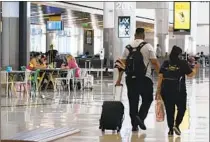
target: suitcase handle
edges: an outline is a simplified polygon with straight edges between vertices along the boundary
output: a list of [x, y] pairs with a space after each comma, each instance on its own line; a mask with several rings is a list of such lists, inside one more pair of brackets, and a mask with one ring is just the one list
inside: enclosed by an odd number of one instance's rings
[[[120, 98], [119, 99], [121, 100], [116, 100], [116, 94], [115, 95], [114, 100], [117, 101], [121, 101], [122, 99], [123, 88], [123, 84], [119, 84], [121, 85], [115, 85], [115, 89], [118, 87], [122, 88], [121, 89], [120, 94]], [[116, 89], [115, 92], [116, 93]]]
[[116, 87], [120, 86], [123, 87], [123, 84], [117, 85], [116, 83], [115, 86]]

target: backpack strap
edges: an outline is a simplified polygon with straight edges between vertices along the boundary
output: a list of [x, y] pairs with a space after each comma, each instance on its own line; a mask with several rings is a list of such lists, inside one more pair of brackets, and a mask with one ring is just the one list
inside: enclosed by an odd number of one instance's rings
[[[143, 41], [145, 42], [141, 42], [137, 48], [137, 51], [141, 52], [140, 51], [142, 48], [142, 46], [143, 48], [145, 44], [146, 46], [147, 42]], [[148, 68], [150, 62], [148, 62], [146, 66], [146, 73]]]
[[129, 51], [130, 52], [134, 51], [133, 50], [132, 46], [131, 45], [127, 45], [126, 47]]
[[147, 42], [143, 41], [145, 42], [141, 42], [137, 48], [137, 51], [140, 51], [142, 48], [142, 46], [143, 48], [145, 44], [146, 46]]

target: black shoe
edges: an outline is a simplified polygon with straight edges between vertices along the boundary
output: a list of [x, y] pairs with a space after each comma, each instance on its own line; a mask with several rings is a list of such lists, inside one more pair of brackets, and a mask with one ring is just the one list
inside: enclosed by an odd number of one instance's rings
[[136, 116], [137, 123], [142, 130], [146, 130], [146, 127], [144, 123], [140, 118], [139, 116]]
[[170, 137], [172, 137], [174, 133], [173, 130], [169, 130], [168, 135]]
[[137, 132], [139, 130], [138, 127], [139, 126], [133, 126], [132, 129], [133, 132]]
[[181, 135], [181, 132], [178, 126], [176, 126], [172, 129], [175, 131], [176, 135]]

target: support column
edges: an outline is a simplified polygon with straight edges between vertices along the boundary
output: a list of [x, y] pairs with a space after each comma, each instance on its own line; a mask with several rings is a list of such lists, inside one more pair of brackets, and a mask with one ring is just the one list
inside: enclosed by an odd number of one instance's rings
[[19, 35], [19, 67], [24, 66], [26, 66], [28, 64], [30, 57], [30, 2], [22, 1], [20, 2], [19, 3]]
[[55, 47], [55, 43], [56, 33], [54, 32], [47, 32], [46, 37], [46, 53], [49, 49], [50, 51], [50, 46], [52, 43]]
[[19, 2], [2, 2], [2, 27], [3, 25], [2, 32], [2, 53], [1, 51], [2, 57], [2, 67], [5, 67], [9, 65], [13, 67], [14, 69], [18, 69], [19, 61], [19, 47], [18, 49], [19, 41]]
[[[155, 24], [154, 28], [155, 28], [154, 32], [155, 36], [154, 39], [157, 39], [157, 44], [159, 44], [161, 48], [162, 54], [162, 56], [165, 56], [166, 52], [168, 53], [169, 51], [168, 52], [169, 40], [169, 2], [158, 2], [157, 4], [157, 8], [155, 10]], [[154, 44], [155, 49], [157, 48], [156, 44], [155, 46]]]
[[197, 29], [197, 23], [198, 23], [197, 19], [198, 17], [197, 12], [198, 8], [197, 10], [197, 3], [199, 2], [191, 2], [191, 39], [190, 41], [191, 45], [190, 49], [191, 47], [191, 53], [195, 55], [196, 53], [196, 48], [197, 42], [196, 44]]
[[[121, 57], [124, 50], [126, 46], [126, 45], [130, 44], [131, 41], [134, 40], [134, 36], [136, 28], [136, 2], [115, 2], [114, 5], [114, 26], [113, 45], [113, 57], [114, 61]], [[126, 38], [119, 38], [118, 32], [119, 32], [118, 26], [119, 24], [118, 17], [121, 16], [129, 16], [130, 18], [130, 37]], [[118, 72], [115, 69], [114, 74], [114, 83], [117, 79]]]
[[30, 3], [28, 2], [2, 2], [2, 53], [1, 51], [2, 59], [2, 67], [11, 66], [15, 69], [19, 69], [20, 66], [25, 66], [28, 64], [29, 60], [30, 36]]
[[103, 15], [103, 24], [104, 28], [103, 35], [103, 46], [105, 54], [105, 58], [107, 59], [107, 67], [111, 67], [112, 66], [113, 68], [113, 63], [109, 63], [111, 62], [115, 62], [113, 60], [113, 45], [114, 47], [113, 43], [114, 39], [113, 40], [114, 26], [114, 2], [104, 2], [103, 7], [104, 10]]

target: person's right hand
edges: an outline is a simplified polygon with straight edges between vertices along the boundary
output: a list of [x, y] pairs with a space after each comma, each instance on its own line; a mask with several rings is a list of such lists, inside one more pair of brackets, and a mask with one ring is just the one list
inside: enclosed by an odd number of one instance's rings
[[115, 85], [116, 86], [122, 86], [120, 79], [119, 81], [118, 79]]

